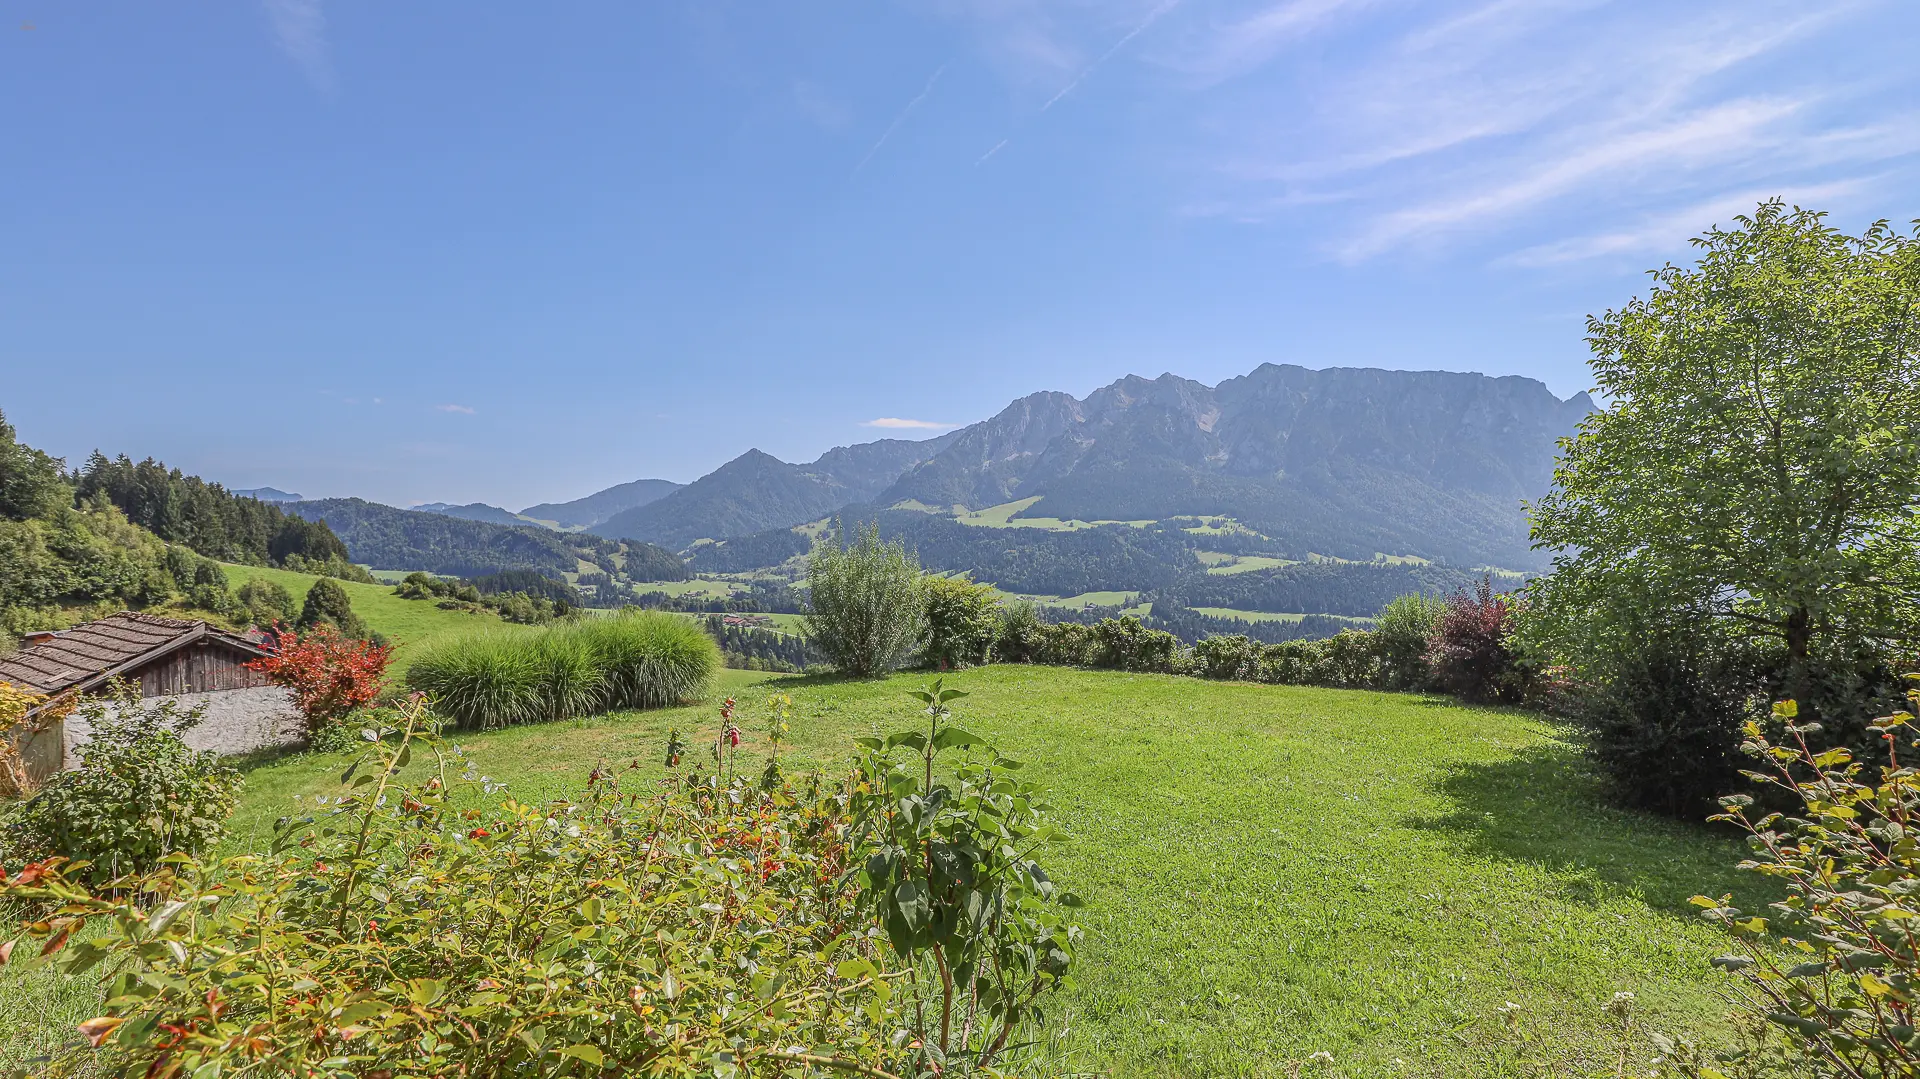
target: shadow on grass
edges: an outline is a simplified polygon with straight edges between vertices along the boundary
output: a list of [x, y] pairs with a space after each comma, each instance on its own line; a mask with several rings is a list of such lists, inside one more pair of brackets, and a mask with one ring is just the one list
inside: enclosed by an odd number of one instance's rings
[[1592, 771], [1576, 744], [1559, 741], [1532, 745], [1498, 761], [1455, 766], [1433, 786], [1454, 808], [1444, 815], [1411, 818], [1408, 825], [1443, 834], [1468, 853], [1538, 865], [1553, 874], [1565, 899], [1593, 904], [1628, 895], [1661, 911], [1692, 916], [1691, 896], [1734, 893], [1749, 901], [1772, 898], [1776, 890], [1757, 876], [1734, 868], [1747, 852], [1739, 834], [1723, 826], [1669, 819], [1609, 804], [1605, 785]]
[[281, 745], [258, 748], [244, 752], [225, 756], [221, 759], [221, 763], [245, 773], [262, 767], [305, 756], [326, 756], [324, 751], [316, 750], [303, 743], [287, 743]]

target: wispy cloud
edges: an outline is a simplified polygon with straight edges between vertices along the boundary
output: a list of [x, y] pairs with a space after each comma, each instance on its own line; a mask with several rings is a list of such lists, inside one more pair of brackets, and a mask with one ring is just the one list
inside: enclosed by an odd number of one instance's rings
[[475, 414], [475, 409], [468, 406], [457, 404], [448, 403], [446, 404], [439, 404], [434, 406], [436, 410], [448, 413], [464, 414], [469, 415]]
[[1713, 227], [1729, 224], [1735, 215], [1752, 212], [1762, 201], [1778, 196], [1792, 205], [1825, 206], [1858, 193], [1876, 176], [1787, 189], [1747, 189], [1646, 218], [1625, 227], [1529, 247], [1499, 260], [1505, 264], [1524, 267], [1541, 267], [1620, 255], [1636, 256], [1680, 250], [1693, 238]]
[[318, 90], [330, 93], [334, 84], [322, 0], [262, 0], [280, 48], [301, 70], [310, 83]]
[[909, 101], [884, 132], [861, 159], [853, 171], [857, 175], [865, 166], [921, 104], [929, 97], [948, 65], [942, 64], [928, 79], [922, 91]]
[[1226, 23], [1213, 26], [1185, 48], [1169, 54], [1165, 61], [1206, 83], [1228, 79], [1248, 73], [1273, 59], [1281, 50], [1344, 16], [1371, 5], [1375, 0], [1286, 0], [1264, 6], [1261, 10]]
[[[1199, 77], [1194, 160], [1212, 160], [1195, 175], [1202, 191], [1185, 199], [1186, 212], [1243, 221], [1308, 220], [1321, 228], [1325, 251], [1347, 262], [1534, 233], [1508, 265], [1538, 265], [1639, 248], [1654, 229], [1681, 227], [1681, 239], [1699, 230], [1700, 214], [1760, 191], [1826, 192], [1837, 198], [1882, 179], [1897, 187], [1892, 159], [1920, 155], [1920, 123], [1884, 115], [1902, 75], [1882, 71], [1851, 85], [1799, 61], [1844, 18], [1881, 5], [1852, 0], [1816, 5], [1768, 0], [1658, 10], [1591, 0], [1493, 0], [1422, 21], [1398, 11], [1390, 25], [1370, 10], [1392, 0], [1290, 0], [1208, 29], [1157, 60], [1172, 73]], [[1338, 65], [1276, 63], [1285, 49], [1317, 34], [1316, 53], [1340, 56]]]
[[912, 429], [939, 430], [955, 428], [959, 424], [932, 421], [891, 417], [882, 417], [862, 422], [861, 426], [890, 429]]
[[1574, 192], [1602, 178], [1619, 178], [1656, 168], [1660, 171], [1684, 170], [1746, 157], [1786, 134], [1779, 125], [1802, 107], [1799, 101], [1755, 99], [1730, 102], [1687, 115], [1655, 128], [1624, 131], [1554, 159], [1529, 163], [1520, 175], [1484, 186], [1473, 186], [1410, 208], [1386, 213], [1337, 250], [1344, 259], [1357, 260], [1382, 253], [1406, 241], [1496, 218], [1516, 216], [1547, 200]]

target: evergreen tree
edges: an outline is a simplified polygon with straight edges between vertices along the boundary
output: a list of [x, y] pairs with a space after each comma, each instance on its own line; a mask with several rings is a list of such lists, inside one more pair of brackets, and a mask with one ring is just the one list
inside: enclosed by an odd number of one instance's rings
[[47, 517], [71, 501], [72, 495], [62, 475], [62, 460], [18, 442], [15, 430], [0, 412], [0, 518], [19, 520]]

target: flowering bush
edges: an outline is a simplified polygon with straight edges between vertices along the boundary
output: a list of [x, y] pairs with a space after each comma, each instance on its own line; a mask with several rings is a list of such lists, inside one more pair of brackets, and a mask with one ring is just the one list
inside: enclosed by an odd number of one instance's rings
[[283, 822], [270, 852], [205, 863], [188, 857], [110, 897], [80, 887], [57, 860], [31, 865], [0, 885], [0, 899], [29, 901], [44, 912], [0, 953], [73, 972], [110, 970], [104, 1011], [78, 1028], [83, 1040], [45, 1066], [44, 1074], [466, 1077], [648, 1075], [777, 1076], [831, 1069], [886, 1077], [907, 1052], [888, 1041], [897, 971], [858, 925], [844, 847], [845, 814], [838, 800], [720, 785], [649, 793], [622, 789], [620, 775], [597, 770], [579, 797], [537, 806], [508, 801], [484, 813], [457, 756], [423, 731], [424, 703], [403, 704], [399, 728], [368, 733], [368, 756], [346, 773], [344, 794], [319, 800], [312, 815]]
[[266, 674], [274, 683], [290, 689], [303, 716], [309, 742], [353, 712], [376, 701], [388, 686], [384, 675], [391, 658], [392, 648], [341, 635], [332, 625], [320, 623], [301, 637], [279, 625], [273, 630], [274, 644], [272, 654], [247, 665]]

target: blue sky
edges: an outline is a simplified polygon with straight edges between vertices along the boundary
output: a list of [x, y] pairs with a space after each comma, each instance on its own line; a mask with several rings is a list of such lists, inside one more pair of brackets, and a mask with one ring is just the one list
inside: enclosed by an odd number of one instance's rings
[[516, 508], [648, 475], [687, 481], [752, 446], [798, 461], [838, 444], [938, 429], [873, 427], [874, 420], [969, 423], [1036, 389], [1083, 393], [1131, 372], [1219, 381], [1267, 361], [1526, 374], [1566, 395], [1586, 387], [1582, 318], [1642, 290], [1646, 268], [1686, 254], [1686, 238], [1774, 193], [1830, 211], [1841, 226], [1920, 217], [1920, 5], [1902, 2], [1419, 3], [1408, 0], [994, 0], [501, 4], [311, 0], [177, 4], [0, 0], [0, 406], [28, 440], [78, 462], [92, 449], [150, 455], [223, 482], [394, 502], [486, 500]]

